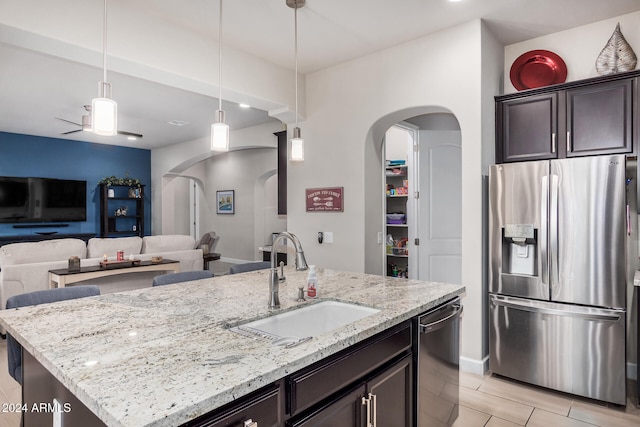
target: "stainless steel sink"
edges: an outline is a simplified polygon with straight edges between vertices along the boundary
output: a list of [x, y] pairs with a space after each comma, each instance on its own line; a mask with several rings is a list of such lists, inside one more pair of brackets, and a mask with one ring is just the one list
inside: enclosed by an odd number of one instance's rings
[[379, 312], [378, 309], [347, 303], [335, 301], [323, 301], [318, 303], [307, 305], [300, 308], [278, 314], [239, 325], [230, 330], [250, 336], [255, 336], [271, 340], [275, 344], [289, 347], [296, 345], [313, 337], [338, 328]]

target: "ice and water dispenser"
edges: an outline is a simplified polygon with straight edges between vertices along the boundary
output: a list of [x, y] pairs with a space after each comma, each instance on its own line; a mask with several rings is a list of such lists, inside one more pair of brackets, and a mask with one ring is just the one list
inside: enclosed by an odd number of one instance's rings
[[537, 229], [535, 229], [533, 224], [505, 224], [503, 231], [502, 249], [503, 253], [502, 256], [503, 261], [502, 264], [503, 273], [518, 275], [526, 275], [537, 276], [536, 266], [537, 242]]

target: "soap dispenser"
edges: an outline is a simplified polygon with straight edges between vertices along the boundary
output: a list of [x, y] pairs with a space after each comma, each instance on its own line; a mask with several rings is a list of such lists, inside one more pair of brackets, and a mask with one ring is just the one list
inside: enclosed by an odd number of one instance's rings
[[316, 298], [318, 295], [318, 279], [316, 274], [315, 265], [309, 265], [309, 271], [307, 279], [307, 296], [310, 298]]

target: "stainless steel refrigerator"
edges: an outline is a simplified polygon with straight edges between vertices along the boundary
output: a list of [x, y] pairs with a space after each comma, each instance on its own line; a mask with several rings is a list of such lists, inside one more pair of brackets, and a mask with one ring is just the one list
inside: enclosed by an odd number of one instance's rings
[[627, 217], [625, 156], [609, 155], [593, 157], [492, 165], [489, 174], [489, 253], [490, 257], [489, 290], [489, 338], [490, 368], [494, 373], [537, 385], [595, 399], [621, 404], [626, 402], [625, 366], [626, 306], [626, 257]]

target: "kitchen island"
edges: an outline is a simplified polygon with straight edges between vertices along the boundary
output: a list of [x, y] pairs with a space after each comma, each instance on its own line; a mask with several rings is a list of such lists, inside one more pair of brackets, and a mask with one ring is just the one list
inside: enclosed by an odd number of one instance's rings
[[[230, 331], [230, 327], [273, 314], [267, 307], [269, 289], [266, 270], [62, 302], [0, 312], [0, 321], [24, 348], [25, 359], [32, 360], [24, 368], [25, 382], [22, 393], [37, 386], [38, 376], [30, 376], [29, 369], [42, 369], [77, 398], [80, 404], [108, 426], [177, 426], [206, 414], [314, 364], [395, 327], [463, 293], [464, 286], [419, 281], [331, 270], [318, 268], [319, 300], [343, 301], [376, 308], [379, 312], [290, 348], [276, 346], [262, 339], [252, 338]], [[280, 285], [281, 308], [276, 312], [283, 312], [314, 301], [297, 302], [298, 288], [305, 284], [307, 271], [297, 272], [288, 266], [285, 270], [287, 280]], [[26, 405], [25, 420], [33, 415]], [[307, 326], [312, 336], [314, 324]]]

